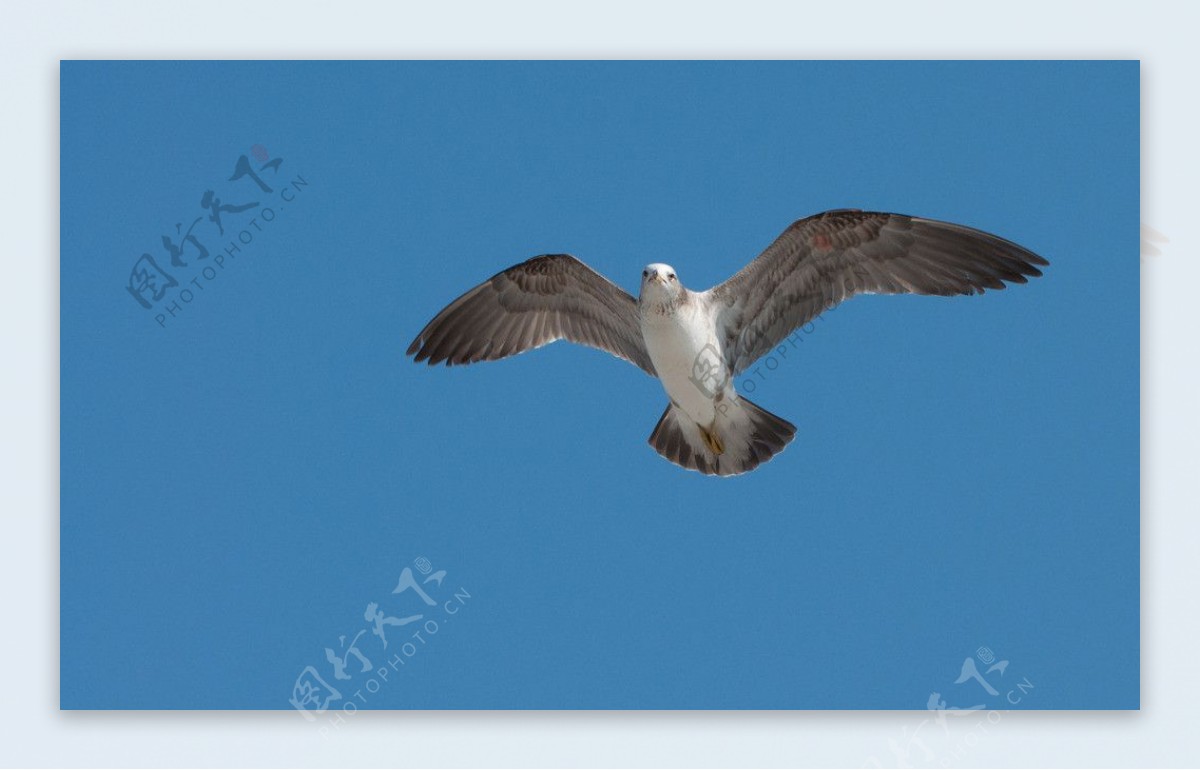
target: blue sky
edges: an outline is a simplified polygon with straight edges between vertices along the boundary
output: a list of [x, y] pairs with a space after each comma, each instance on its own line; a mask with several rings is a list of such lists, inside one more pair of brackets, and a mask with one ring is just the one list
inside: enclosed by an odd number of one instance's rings
[[[424, 621], [439, 628], [358, 703], [363, 708], [923, 708], [934, 691], [950, 706], [997, 705], [1023, 676], [1036, 685], [1016, 708], [1136, 708], [1138, 704], [1138, 64], [1134, 63], [71, 63], [62, 65], [62, 705], [67, 708], [288, 708], [296, 679], [309, 665], [347, 700], [372, 677], [353, 657], [338, 681], [323, 651], [367, 628], [357, 645], [376, 673]], [[562, 343], [499, 363], [433, 370], [403, 357], [409, 341], [443, 304], [498, 270], [539, 253], [569, 251], [632, 292], [645, 262], [670, 261], [688, 287], [704, 289], [739, 269], [796, 218], [840, 206], [895, 211], [965, 223], [1019, 242], [1051, 260], [1044, 279], [976, 298], [864, 297], [828, 312], [749, 397], [798, 426], [797, 439], [772, 462], [741, 478], [709, 479], [668, 464], [645, 443], [667, 400], [658, 383], [623, 361]], [[187, 245], [174, 269], [160, 239], [182, 240], [206, 191], [251, 208], [193, 228], [209, 257]], [[178, 283], [147, 310], [125, 288], [143, 252]], [[989, 677], [999, 696], [954, 679], [982, 645], [1010, 664]], [[435, 606], [391, 589], [419, 556], [447, 574], [427, 587]], [[363, 618], [368, 602], [414, 624], [387, 628], [386, 652]], [[244, 154], [271, 192], [232, 174]]]

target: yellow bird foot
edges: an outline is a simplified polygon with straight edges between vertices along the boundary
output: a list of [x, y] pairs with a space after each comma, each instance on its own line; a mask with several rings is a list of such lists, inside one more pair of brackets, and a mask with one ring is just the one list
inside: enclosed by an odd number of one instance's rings
[[700, 426], [700, 431], [705, 444], [712, 453], [719, 456], [724, 453], [724, 447], [723, 443], [716, 433], [708, 430]]

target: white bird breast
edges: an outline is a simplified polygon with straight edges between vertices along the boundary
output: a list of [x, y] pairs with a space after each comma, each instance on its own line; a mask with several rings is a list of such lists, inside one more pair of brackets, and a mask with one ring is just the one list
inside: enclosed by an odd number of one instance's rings
[[649, 356], [670, 399], [700, 425], [710, 425], [716, 416], [714, 400], [717, 393], [731, 387], [722, 349], [707, 304], [693, 294], [692, 301], [682, 306], [673, 314], [645, 313], [641, 318], [643, 336]]

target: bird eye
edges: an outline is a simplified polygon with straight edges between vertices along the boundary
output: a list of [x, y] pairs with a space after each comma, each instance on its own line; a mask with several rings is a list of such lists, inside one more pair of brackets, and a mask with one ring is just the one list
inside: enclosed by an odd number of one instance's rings
[[647, 270], [643, 270], [643, 277], [648, 277], [649, 271]]
[[672, 273], [668, 275], [668, 277], [670, 280], [674, 280], [676, 277], [674, 273]]

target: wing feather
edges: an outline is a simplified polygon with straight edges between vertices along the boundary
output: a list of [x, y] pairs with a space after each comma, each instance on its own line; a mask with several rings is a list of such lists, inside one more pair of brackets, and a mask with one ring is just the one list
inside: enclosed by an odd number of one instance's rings
[[855, 295], [906, 293], [949, 296], [1003, 289], [1007, 283], [1022, 283], [1041, 274], [1037, 266], [1047, 266], [1047, 260], [1010, 241], [961, 225], [896, 214], [837, 209], [797, 221], [741, 271], [706, 294], [718, 308], [718, 324], [724, 336], [726, 356], [733, 372], [739, 373], [822, 312]]
[[563, 339], [609, 352], [655, 374], [642, 338], [636, 303], [633, 297], [571, 255], [559, 254], [539, 256], [507, 269], [463, 294], [438, 313], [415, 338], [406, 352], [421, 363], [454, 365], [501, 359]]

